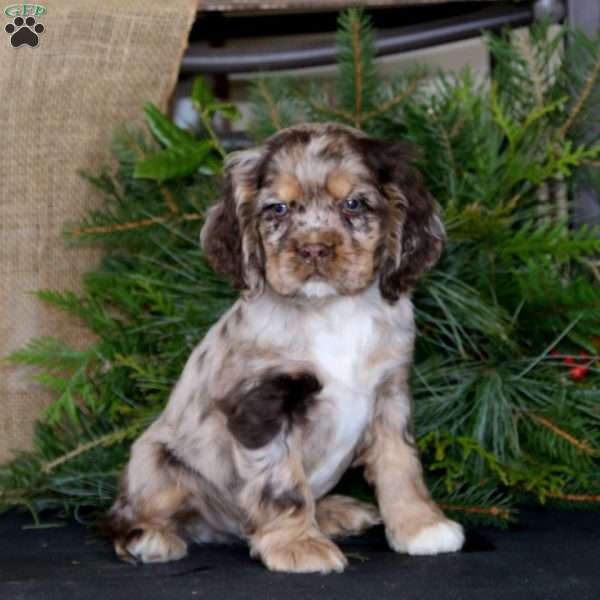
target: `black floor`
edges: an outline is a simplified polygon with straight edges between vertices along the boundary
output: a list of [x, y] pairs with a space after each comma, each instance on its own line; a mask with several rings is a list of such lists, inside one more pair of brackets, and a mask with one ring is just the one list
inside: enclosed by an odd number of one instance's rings
[[209, 599], [228, 600], [309, 599], [344, 600], [393, 599], [398, 600], [429, 599], [536, 600], [570, 599], [577, 600], [600, 600], [600, 512], [563, 512], [522, 513], [519, 526], [509, 531], [475, 528], [468, 530], [466, 549], [458, 554], [419, 558], [397, 555], [388, 549], [381, 528], [342, 544], [351, 561], [345, 573], [334, 575], [293, 575], [269, 573], [259, 562], [250, 559], [245, 546], [194, 546], [187, 558], [176, 563], [135, 567], [117, 561], [108, 544], [80, 526], [38, 530], [21, 529], [30, 520], [15, 514], [0, 516], [0, 600], [67, 600], [74, 599], [97, 600]]

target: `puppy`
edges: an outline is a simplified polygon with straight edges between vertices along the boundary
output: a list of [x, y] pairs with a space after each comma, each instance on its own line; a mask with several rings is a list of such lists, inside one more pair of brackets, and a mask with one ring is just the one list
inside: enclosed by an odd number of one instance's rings
[[[404, 145], [376, 140], [356, 130], [336, 124], [304, 124], [280, 131], [260, 146], [230, 155], [226, 165], [224, 198], [209, 211], [200, 237], [209, 264], [243, 291], [241, 297], [213, 327], [192, 353], [163, 413], [133, 445], [118, 496], [106, 520], [117, 554], [126, 561], [159, 562], [183, 558], [189, 541], [209, 542], [238, 537], [247, 541], [252, 554], [273, 571], [325, 573], [344, 570], [347, 560], [331, 538], [359, 533], [382, 520], [392, 549], [414, 555], [458, 551], [465, 540], [461, 526], [445, 517], [426, 490], [412, 428], [409, 382], [415, 330], [410, 294], [419, 276], [437, 263], [445, 236], [435, 200], [427, 191]], [[375, 488], [378, 508], [345, 496], [327, 495], [351, 464], [364, 466], [366, 478]]]

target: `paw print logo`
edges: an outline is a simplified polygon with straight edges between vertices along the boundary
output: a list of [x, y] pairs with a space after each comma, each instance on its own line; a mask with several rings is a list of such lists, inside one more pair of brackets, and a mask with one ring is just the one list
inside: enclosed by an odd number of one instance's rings
[[27, 45], [31, 47], [35, 47], [39, 44], [39, 39], [38, 35], [44, 32], [44, 25], [36, 22], [35, 17], [29, 16], [24, 20], [21, 16], [16, 16], [13, 21], [5, 26], [5, 32], [11, 35], [10, 40], [11, 45], [15, 48], [23, 45]]

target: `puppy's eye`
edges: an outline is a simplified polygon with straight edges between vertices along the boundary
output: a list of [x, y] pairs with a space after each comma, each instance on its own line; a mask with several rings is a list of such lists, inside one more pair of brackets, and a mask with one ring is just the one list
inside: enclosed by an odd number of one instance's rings
[[287, 204], [283, 203], [275, 203], [266, 207], [266, 210], [272, 211], [275, 215], [279, 216], [283, 216], [288, 212], [288, 208]]
[[346, 199], [342, 205], [343, 209], [346, 213], [353, 214], [357, 214], [363, 211], [366, 207], [365, 200], [359, 196]]

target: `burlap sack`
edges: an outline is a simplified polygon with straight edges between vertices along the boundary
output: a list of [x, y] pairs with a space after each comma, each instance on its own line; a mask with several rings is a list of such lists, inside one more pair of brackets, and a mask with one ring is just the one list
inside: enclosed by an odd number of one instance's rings
[[[50, 335], [81, 344], [83, 332], [60, 313], [45, 306], [28, 292], [45, 288], [78, 290], [82, 274], [96, 258], [93, 250], [66, 250], [60, 235], [65, 222], [76, 220], [94, 202], [87, 184], [75, 173], [80, 168], [93, 169], [109, 160], [109, 141], [115, 125], [124, 121], [141, 123], [142, 104], [147, 99], [165, 108], [177, 78], [179, 65], [198, 4], [197, 0], [41, 0], [48, 13], [36, 18], [44, 27], [36, 47], [11, 45], [5, 26], [15, 19], [1, 13], [0, 51], [0, 357], [4, 357], [34, 337]], [[28, 370], [0, 363], [0, 461], [9, 456], [9, 449], [26, 447], [30, 440], [32, 422], [50, 396], [32, 381]]]

